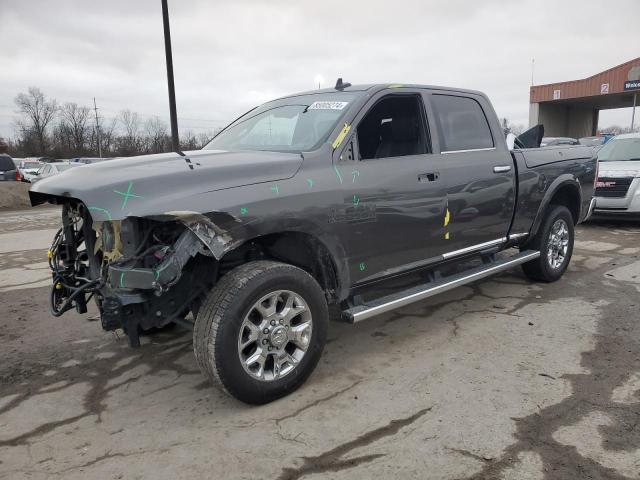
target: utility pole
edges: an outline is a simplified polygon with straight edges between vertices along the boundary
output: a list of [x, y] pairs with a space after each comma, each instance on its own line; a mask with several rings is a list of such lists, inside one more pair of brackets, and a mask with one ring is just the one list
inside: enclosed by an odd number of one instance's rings
[[534, 84], [534, 72], [535, 62], [535, 58], [532, 57], [531, 68], [531, 86], [535, 85]]
[[635, 113], [637, 102], [637, 93], [634, 93], [633, 105], [631, 123], [631, 132], [635, 131], [634, 130], [635, 117]]
[[95, 97], [93, 97], [94, 109], [95, 114], [96, 130], [96, 134], [97, 142], [99, 157], [102, 158], [101, 142], [100, 135], [100, 130], [98, 112], [96, 101]]
[[175, 95], [175, 91], [172, 55], [168, 9], [167, 0], [161, 0], [162, 6], [164, 33], [166, 62], [169, 100], [171, 129], [172, 147], [174, 151], [178, 152], [180, 151], [179, 142]]

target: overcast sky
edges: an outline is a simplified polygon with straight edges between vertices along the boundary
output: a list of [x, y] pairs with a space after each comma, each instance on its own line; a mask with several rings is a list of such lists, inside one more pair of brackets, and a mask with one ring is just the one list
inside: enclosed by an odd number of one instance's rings
[[[169, 0], [179, 123], [181, 129], [206, 130], [222, 126], [256, 104], [289, 93], [312, 89], [318, 74], [325, 78], [323, 86], [332, 86], [339, 75], [351, 83], [400, 82], [466, 87], [488, 92], [499, 115], [525, 125], [528, 121], [528, 98], [531, 79], [531, 58], [535, 58], [534, 82], [538, 84], [586, 77], [639, 56], [640, 0], [599, 1], [589, 0], [405, 0], [401, 2], [370, 0], [231, 0], [225, 1]], [[0, 136], [13, 136], [14, 96], [34, 85], [61, 103], [71, 101], [90, 106], [95, 95], [102, 116], [112, 117], [125, 107], [146, 116], [168, 117], [166, 76], [160, 0], [0, 0]], [[629, 111], [602, 112], [601, 127], [614, 123], [629, 125]]]

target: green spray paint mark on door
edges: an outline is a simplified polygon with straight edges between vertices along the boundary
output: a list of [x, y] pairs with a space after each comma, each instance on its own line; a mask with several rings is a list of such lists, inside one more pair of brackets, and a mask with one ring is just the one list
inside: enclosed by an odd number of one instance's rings
[[343, 179], [341, 174], [336, 165], [333, 166], [334, 172], [335, 172], [338, 179], [341, 184], [343, 183]]
[[308, 182], [309, 188], [312, 188], [314, 184], [314, 181], [312, 179], [308, 178], [305, 180]]
[[244, 207], [240, 208], [240, 214], [243, 215], [247, 215], [248, 213], [248, 209]]
[[121, 206], [121, 210], [125, 208], [128, 202], [129, 198], [144, 198], [143, 196], [132, 193], [133, 186], [133, 182], [130, 181], [126, 192], [122, 192], [114, 189], [114, 193], [118, 194], [123, 196], [123, 202]]
[[360, 201], [360, 199], [358, 195], [354, 195], [353, 198], [353, 203], [354, 207], [357, 207], [359, 205]]
[[361, 262], [359, 265], [359, 270], [361, 271], [365, 271], [366, 267], [366, 266], [364, 262]]
[[352, 183], [355, 183], [356, 179], [356, 178], [360, 176], [360, 172], [356, 170], [355, 170], [351, 172], [352, 176], [353, 176]]
[[276, 185], [271, 187], [271, 191], [277, 195], [279, 195], [279, 187]]

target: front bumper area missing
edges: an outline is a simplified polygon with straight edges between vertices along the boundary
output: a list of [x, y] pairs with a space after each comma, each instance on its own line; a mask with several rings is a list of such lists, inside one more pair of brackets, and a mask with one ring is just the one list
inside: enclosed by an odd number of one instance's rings
[[130, 290], [134, 289], [147, 290], [154, 290], [160, 294], [179, 281], [184, 267], [190, 259], [199, 253], [210, 255], [209, 251], [203, 244], [199, 237], [189, 229], [185, 229], [173, 246], [156, 266], [145, 268], [141, 268], [127, 262], [121, 263], [115, 262], [108, 265], [108, 286], [115, 290], [120, 289]]

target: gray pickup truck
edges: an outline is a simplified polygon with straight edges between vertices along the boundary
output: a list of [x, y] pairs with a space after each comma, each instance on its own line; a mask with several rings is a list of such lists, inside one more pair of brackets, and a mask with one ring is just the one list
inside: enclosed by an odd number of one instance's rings
[[33, 206], [45, 202], [62, 205], [62, 225], [48, 253], [52, 270], [51, 311], [57, 316], [72, 308], [83, 314], [91, 297], [97, 302], [104, 330], [124, 329], [132, 346], [139, 346], [139, 332], [173, 323], [192, 325], [195, 357], [204, 374], [242, 401], [260, 405], [298, 388], [316, 367], [325, 342], [329, 317], [354, 323], [521, 264], [528, 278], [549, 282], [560, 278], [569, 264], [574, 240], [574, 226], [590, 215], [597, 165], [588, 146], [539, 148], [543, 130], [539, 128], [507, 141], [487, 96], [475, 91], [416, 85], [350, 85], [339, 81], [335, 87], [281, 98], [251, 110], [224, 129], [204, 149], [120, 159], [79, 168], [35, 184], [29, 192]]

